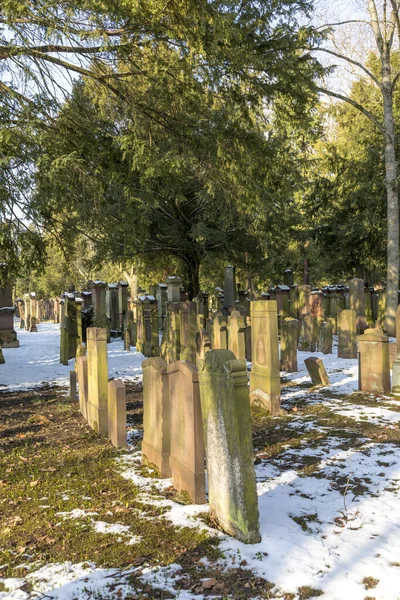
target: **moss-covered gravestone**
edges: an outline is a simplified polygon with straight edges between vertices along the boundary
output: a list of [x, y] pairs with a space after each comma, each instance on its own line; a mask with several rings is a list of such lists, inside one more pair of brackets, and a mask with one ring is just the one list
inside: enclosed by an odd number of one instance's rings
[[332, 324], [329, 320], [325, 322], [320, 324], [319, 330], [318, 347], [318, 351], [327, 354], [332, 354], [332, 341], [333, 339]]
[[315, 352], [317, 348], [318, 336], [318, 322], [317, 317], [310, 315], [306, 315], [301, 322], [301, 329], [299, 341], [299, 350], [309, 352]]
[[208, 332], [204, 329], [200, 329], [196, 335], [196, 365], [198, 365], [200, 360], [204, 359], [205, 355], [211, 348], [211, 343], [210, 338]]
[[88, 376], [88, 423], [99, 435], [106, 435], [108, 431], [108, 368], [107, 345], [107, 328], [96, 328], [92, 327], [87, 329], [87, 354]]
[[258, 504], [253, 457], [252, 436], [246, 362], [242, 360], [237, 360], [230, 350], [211, 350], [199, 364], [199, 377], [201, 406], [205, 444], [209, 501], [211, 513], [226, 532], [246, 543], [256, 543], [260, 542]]
[[212, 325], [212, 349], [228, 349], [227, 326], [227, 320], [225, 316], [218, 310], [214, 315]]
[[142, 362], [143, 376], [143, 427], [142, 460], [144, 464], [154, 465], [162, 478], [167, 478], [171, 476], [171, 471], [169, 462], [170, 454], [170, 417], [169, 394], [167, 368], [166, 362], [160, 358], [150, 358]]
[[297, 319], [291, 318], [287, 318], [281, 321], [281, 333], [280, 356], [280, 369], [287, 372], [298, 372], [297, 353], [297, 349], [299, 333], [300, 323]]
[[195, 301], [187, 301], [180, 303], [180, 343], [181, 347], [180, 360], [187, 361], [195, 364], [196, 360], [196, 344], [197, 322], [197, 306]]

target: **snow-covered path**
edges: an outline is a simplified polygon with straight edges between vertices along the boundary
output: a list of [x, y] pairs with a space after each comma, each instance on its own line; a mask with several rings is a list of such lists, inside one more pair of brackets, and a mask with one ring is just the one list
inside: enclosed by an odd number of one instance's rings
[[[6, 388], [10, 391], [15, 391], [27, 389], [43, 384], [52, 382], [58, 385], [68, 386], [69, 371], [74, 369], [74, 359], [70, 360], [68, 366], [59, 363], [59, 355], [60, 333], [59, 326], [49, 322], [39, 323], [37, 332], [29, 332], [19, 329], [19, 321], [15, 319], [15, 326], [20, 344], [20, 348], [4, 348], [3, 352], [6, 363], [0, 366], [0, 390]], [[122, 339], [118, 338], [113, 340], [108, 346], [109, 377], [122, 378], [126, 380], [136, 380], [141, 377], [141, 366], [144, 356], [133, 348], [128, 352], [124, 351]]]

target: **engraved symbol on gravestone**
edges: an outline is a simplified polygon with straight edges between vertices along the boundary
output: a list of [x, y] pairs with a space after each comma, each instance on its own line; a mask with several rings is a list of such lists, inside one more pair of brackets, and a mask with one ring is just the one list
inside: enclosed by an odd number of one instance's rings
[[146, 341], [150, 341], [151, 343], [151, 318], [150, 311], [146, 311], [145, 318], [145, 325]]
[[256, 362], [261, 365], [266, 366], [266, 356], [265, 347], [262, 339], [258, 339], [257, 347]]

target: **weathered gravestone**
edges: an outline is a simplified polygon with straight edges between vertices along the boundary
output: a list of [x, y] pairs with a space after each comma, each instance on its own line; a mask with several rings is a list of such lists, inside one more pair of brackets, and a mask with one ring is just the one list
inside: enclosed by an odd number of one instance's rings
[[88, 379], [88, 423], [97, 434], [106, 435], [108, 431], [108, 368], [107, 345], [107, 328], [87, 328], [87, 357]]
[[211, 348], [211, 343], [210, 338], [208, 332], [204, 329], [200, 329], [196, 334], [196, 365], [198, 365], [200, 360], [204, 359], [205, 355]]
[[[5, 348], [19, 348], [19, 342], [14, 328], [14, 315], [15, 309], [12, 298], [12, 284], [9, 280], [5, 287], [0, 289], [0, 345]], [[4, 279], [7, 279], [8, 275], [8, 267], [7, 263], [0, 263], [0, 267]]]
[[287, 318], [281, 321], [281, 333], [280, 356], [280, 369], [287, 372], [298, 372], [297, 353], [297, 349], [299, 333], [300, 323], [299, 321], [293, 318]]
[[106, 282], [100, 281], [94, 281], [91, 285], [93, 308], [94, 313], [93, 316], [93, 323], [96, 328], [103, 328], [107, 330], [107, 342], [110, 338], [110, 333], [109, 320], [107, 316], [106, 290], [108, 286]]
[[364, 290], [364, 279], [354, 278], [349, 282], [349, 308], [355, 311], [356, 315], [356, 326], [358, 331], [361, 332], [367, 327], [367, 323], [365, 313], [365, 304], [364, 299], [365, 295]]
[[114, 447], [126, 447], [126, 388], [122, 381], [114, 379], [108, 382], [108, 438]]
[[320, 290], [315, 290], [310, 293], [308, 298], [309, 302], [309, 314], [317, 319], [317, 322], [320, 322], [324, 320], [324, 293]]
[[357, 338], [356, 315], [354, 310], [346, 309], [339, 312], [338, 317], [338, 357], [350, 359], [357, 358]]
[[168, 302], [179, 303], [181, 299], [180, 291], [181, 285], [181, 278], [174, 276], [169, 276], [167, 279], [167, 294]]
[[252, 347], [252, 367], [250, 375], [250, 398], [252, 404], [258, 405], [267, 410], [274, 416], [280, 415], [280, 380], [279, 357], [278, 329], [277, 305], [275, 300], [267, 301], [251, 301]]
[[18, 304], [20, 319], [20, 323], [19, 327], [20, 329], [24, 329], [25, 327], [25, 303], [23, 299], [18, 299]]
[[235, 355], [236, 359], [245, 360], [246, 358], [246, 326], [244, 318], [239, 311], [233, 310], [228, 318], [228, 349]]
[[234, 266], [229, 265], [225, 268], [224, 277], [224, 301], [223, 303], [225, 308], [233, 308], [235, 304], [236, 298], [236, 277], [235, 272], [236, 270]]
[[309, 374], [311, 378], [312, 382], [314, 386], [325, 386], [330, 385], [330, 381], [326, 371], [325, 367], [321, 358], [313, 357], [309, 357], [304, 361]]
[[333, 339], [332, 324], [329, 320], [325, 322], [320, 324], [319, 331], [318, 347], [318, 351], [327, 354], [332, 354], [332, 343]]
[[70, 398], [71, 400], [75, 401], [77, 396], [77, 378], [75, 370], [69, 372], [69, 378]]
[[142, 454], [142, 463], [155, 466], [162, 478], [167, 478], [171, 476], [171, 471], [169, 462], [170, 454], [170, 417], [169, 390], [167, 370], [167, 364], [162, 358], [150, 358], [142, 362], [143, 376], [143, 431]]
[[119, 329], [122, 336], [125, 329], [125, 324], [126, 312], [128, 309], [129, 283], [125, 281], [120, 281], [118, 284], [118, 297], [119, 319]]
[[107, 314], [109, 319], [110, 327], [110, 336], [114, 338], [121, 336], [121, 324], [120, 320], [119, 299], [119, 290], [117, 284], [109, 284], [106, 290], [106, 300]]
[[188, 495], [192, 502], [202, 504], [206, 502], [205, 489], [204, 448], [203, 430], [200, 401], [198, 375], [197, 368], [191, 363], [179, 361], [167, 366], [167, 371], [169, 391], [170, 421], [170, 457], [169, 461], [171, 469], [174, 488]]
[[166, 314], [166, 304], [168, 300], [167, 289], [167, 284], [159, 283], [156, 287], [156, 296], [158, 307], [158, 328], [163, 331], [165, 322]]
[[374, 394], [386, 394], [390, 393], [390, 376], [389, 353], [389, 338], [379, 329], [366, 329], [363, 335], [357, 337], [359, 352], [359, 390], [363, 392]]
[[31, 312], [30, 309], [30, 297], [29, 293], [24, 294], [25, 310], [25, 331], [29, 331], [30, 325]]
[[152, 357], [159, 356], [160, 352], [159, 344], [158, 323], [158, 315], [157, 302], [154, 296], [150, 295], [142, 295], [138, 297], [137, 306], [137, 342], [136, 344], [137, 350], [147, 357]]
[[227, 320], [225, 316], [219, 311], [213, 314], [212, 331], [212, 349], [228, 349], [227, 326]]
[[[60, 326], [60, 362], [65, 365], [67, 365], [69, 359], [75, 358], [78, 345], [79, 345], [80, 341], [78, 334], [77, 307], [73, 293], [67, 293], [64, 295], [63, 310], [63, 319]], [[34, 317], [31, 316], [31, 328], [35, 321]]]
[[88, 367], [87, 356], [83, 356], [77, 357], [76, 361], [77, 367], [77, 375], [79, 398], [79, 403], [80, 411], [83, 417], [87, 420], [88, 418]]
[[180, 303], [180, 360], [184, 361], [188, 361], [195, 364], [196, 360], [196, 344], [197, 322], [197, 307], [195, 301], [188, 301]]
[[318, 336], [318, 321], [316, 317], [311, 315], [306, 315], [301, 322], [301, 329], [299, 341], [299, 350], [309, 352], [315, 352], [317, 348]]
[[211, 513], [226, 532], [246, 543], [256, 543], [260, 542], [258, 505], [253, 455], [252, 436], [246, 362], [242, 360], [236, 360], [232, 352], [228, 350], [211, 350], [199, 364], [199, 375], [201, 406], [205, 444], [209, 501]]

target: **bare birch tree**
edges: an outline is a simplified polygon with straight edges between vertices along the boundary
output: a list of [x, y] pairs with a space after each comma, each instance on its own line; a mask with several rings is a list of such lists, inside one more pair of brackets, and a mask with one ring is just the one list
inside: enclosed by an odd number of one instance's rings
[[[385, 163], [385, 181], [387, 193], [387, 303], [384, 329], [388, 334], [395, 335], [395, 318], [398, 301], [399, 273], [399, 218], [397, 173], [398, 169], [395, 142], [395, 126], [393, 110], [393, 95], [400, 76], [400, 72], [393, 69], [392, 53], [400, 47], [400, 0], [359, 0], [358, 5], [365, 13], [365, 18], [346, 18], [333, 23], [327, 23], [322, 29], [328, 34], [324, 45], [317, 50], [342, 63], [357, 69], [369, 78], [380, 91], [383, 119], [371, 113], [367, 108], [347, 95], [336, 91], [333, 86], [321, 87], [321, 92], [350, 104], [372, 121], [382, 135]], [[370, 50], [376, 51], [380, 61], [380, 73], [377, 75], [371, 72], [363, 58], [359, 56], [356, 50], [343, 43], [339, 50], [337, 46], [337, 33], [343, 26], [353, 28], [358, 26], [370, 32], [372, 41]]]

